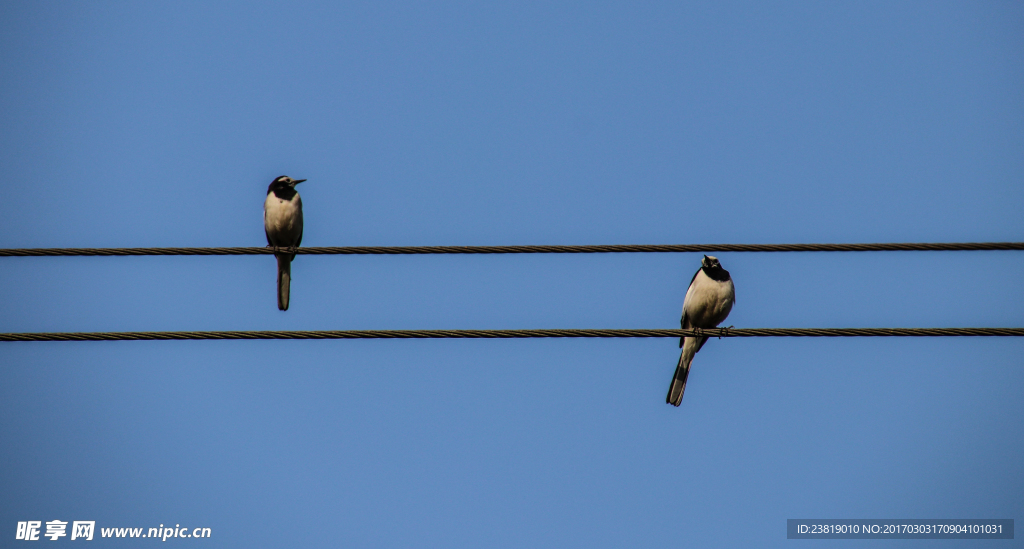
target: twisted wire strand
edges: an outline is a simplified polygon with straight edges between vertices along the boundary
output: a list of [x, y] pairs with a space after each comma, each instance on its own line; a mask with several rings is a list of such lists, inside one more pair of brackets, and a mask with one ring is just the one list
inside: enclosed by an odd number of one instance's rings
[[1024, 242], [983, 242], [979, 243], [873, 243], [851, 244], [672, 244], [638, 245], [588, 245], [574, 246], [560, 245], [538, 246], [417, 246], [355, 247], [302, 247], [291, 249], [267, 247], [181, 247], [159, 248], [28, 248], [0, 249], [0, 257], [51, 256], [152, 256], [175, 255], [268, 255], [280, 251], [305, 255], [381, 255], [416, 254], [505, 254], [528, 253], [668, 253], [691, 252], [849, 252], [882, 251], [971, 251], [994, 250], [1024, 250]]
[[188, 331], [166, 332], [100, 332], [0, 333], [0, 341], [119, 341], [142, 340], [215, 340], [320, 339], [416, 339], [441, 338], [669, 338], [705, 336], [710, 337], [940, 337], [983, 336], [1024, 337], [1024, 328], [863, 328], [841, 329], [789, 328], [756, 328], [750, 329], [716, 328], [687, 330], [671, 329], [547, 329], [525, 330], [339, 330], [317, 331]]

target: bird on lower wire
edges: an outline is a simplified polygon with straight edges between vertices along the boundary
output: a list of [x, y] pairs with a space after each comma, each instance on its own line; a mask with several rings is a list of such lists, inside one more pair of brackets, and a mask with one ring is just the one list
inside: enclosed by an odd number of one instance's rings
[[[297, 248], [301, 243], [303, 228], [303, 221], [301, 197], [294, 187], [306, 179], [295, 180], [287, 176], [281, 176], [274, 179], [268, 188], [264, 209], [265, 230], [269, 247], [282, 248]], [[277, 284], [278, 308], [284, 312], [289, 306], [291, 266], [295, 253], [275, 253], [278, 266]]]
[[[723, 268], [716, 257], [704, 255], [702, 265], [692, 279], [685, 295], [681, 320], [681, 329], [704, 328], [715, 328], [727, 318], [735, 301], [735, 291], [733, 282], [728, 271]], [[682, 350], [667, 397], [667, 402], [675, 406], [680, 406], [692, 360], [707, 340], [706, 336], [699, 337], [682, 337], [679, 344]]]

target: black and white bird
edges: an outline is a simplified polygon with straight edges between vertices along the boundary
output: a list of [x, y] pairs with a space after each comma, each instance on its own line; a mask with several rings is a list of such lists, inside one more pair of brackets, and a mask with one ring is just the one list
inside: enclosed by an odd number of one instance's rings
[[[301, 243], [303, 231], [303, 219], [301, 197], [294, 187], [306, 179], [295, 180], [287, 176], [281, 176], [274, 179], [268, 188], [264, 209], [265, 230], [269, 247], [282, 248], [297, 248]], [[278, 266], [277, 286], [278, 292], [278, 308], [283, 311], [288, 309], [289, 305], [291, 270], [291, 263], [294, 258], [295, 253], [275, 253]]]
[[[729, 273], [723, 268], [716, 257], [704, 255], [702, 265], [692, 279], [685, 295], [681, 320], [681, 329], [704, 328], [715, 328], [727, 318], [735, 302], [735, 294], [734, 285]], [[680, 406], [682, 400], [691, 363], [695, 355], [707, 341], [708, 337], [682, 337], [679, 344], [682, 350], [667, 397], [667, 402], [675, 406]]]

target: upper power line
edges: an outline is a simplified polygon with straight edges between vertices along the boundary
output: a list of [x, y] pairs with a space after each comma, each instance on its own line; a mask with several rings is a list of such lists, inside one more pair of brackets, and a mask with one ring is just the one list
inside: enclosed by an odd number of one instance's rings
[[276, 248], [272, 247], [176, 247], [154, 248], [26, 248], [0, 249], [0, 257], [29, 256], [150, 256], [173, 255], [268, 255], [283, 251], [303, 255], [387, 255], [410, 254], [505, 254], [528, 253], [668, 253], [691, 252], [860, 252], [883, 251], [973, 251], [996, 250], [1024, 250], [1024, 242], [983, 242], [979, 243], [872, 243], [850, 244], [684, 244], [592, 245], [444, 246], [321, 247]]
[[488, 339], [527, 338], [641, 338], [720, 337], [972, 337], [980, 336], [1011, 337], [1024, 336], [1024, 328], [847, 328], [843, 329], [771, 328], [716, 328], [698, 329], [534, 329], [512, 330], [331, 330], [309, 331], [189, 331], [167, 332], [60, 332], [38, 333], [0, 333], [0, 341], [120, 341], [143, 340], [250, 340], [283, 339], [447, 339], [484, 338]]

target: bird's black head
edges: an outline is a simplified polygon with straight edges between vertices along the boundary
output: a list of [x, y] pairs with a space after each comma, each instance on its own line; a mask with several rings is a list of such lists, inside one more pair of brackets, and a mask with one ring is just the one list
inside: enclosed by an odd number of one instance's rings
[[706, 275], [714, 280], [721, 281], [730, 280], [730, 275], [721, 265], [718, 259], [713, 256], [704, 255], [702, 261], [702, 269]]
[[274, 179], [268, 187], [268, 194], [272, 192], [279, 191], [294, 190], [295, 185], [296, 185], [307, 180], [304, 179], [296, 180], [284, 175], [282, 175]]
[[702, 261], [702, 267], [712, 269], [717, 268], [721, 268], [721, 264], [717, 258], [713, 256], [704, 255]]

